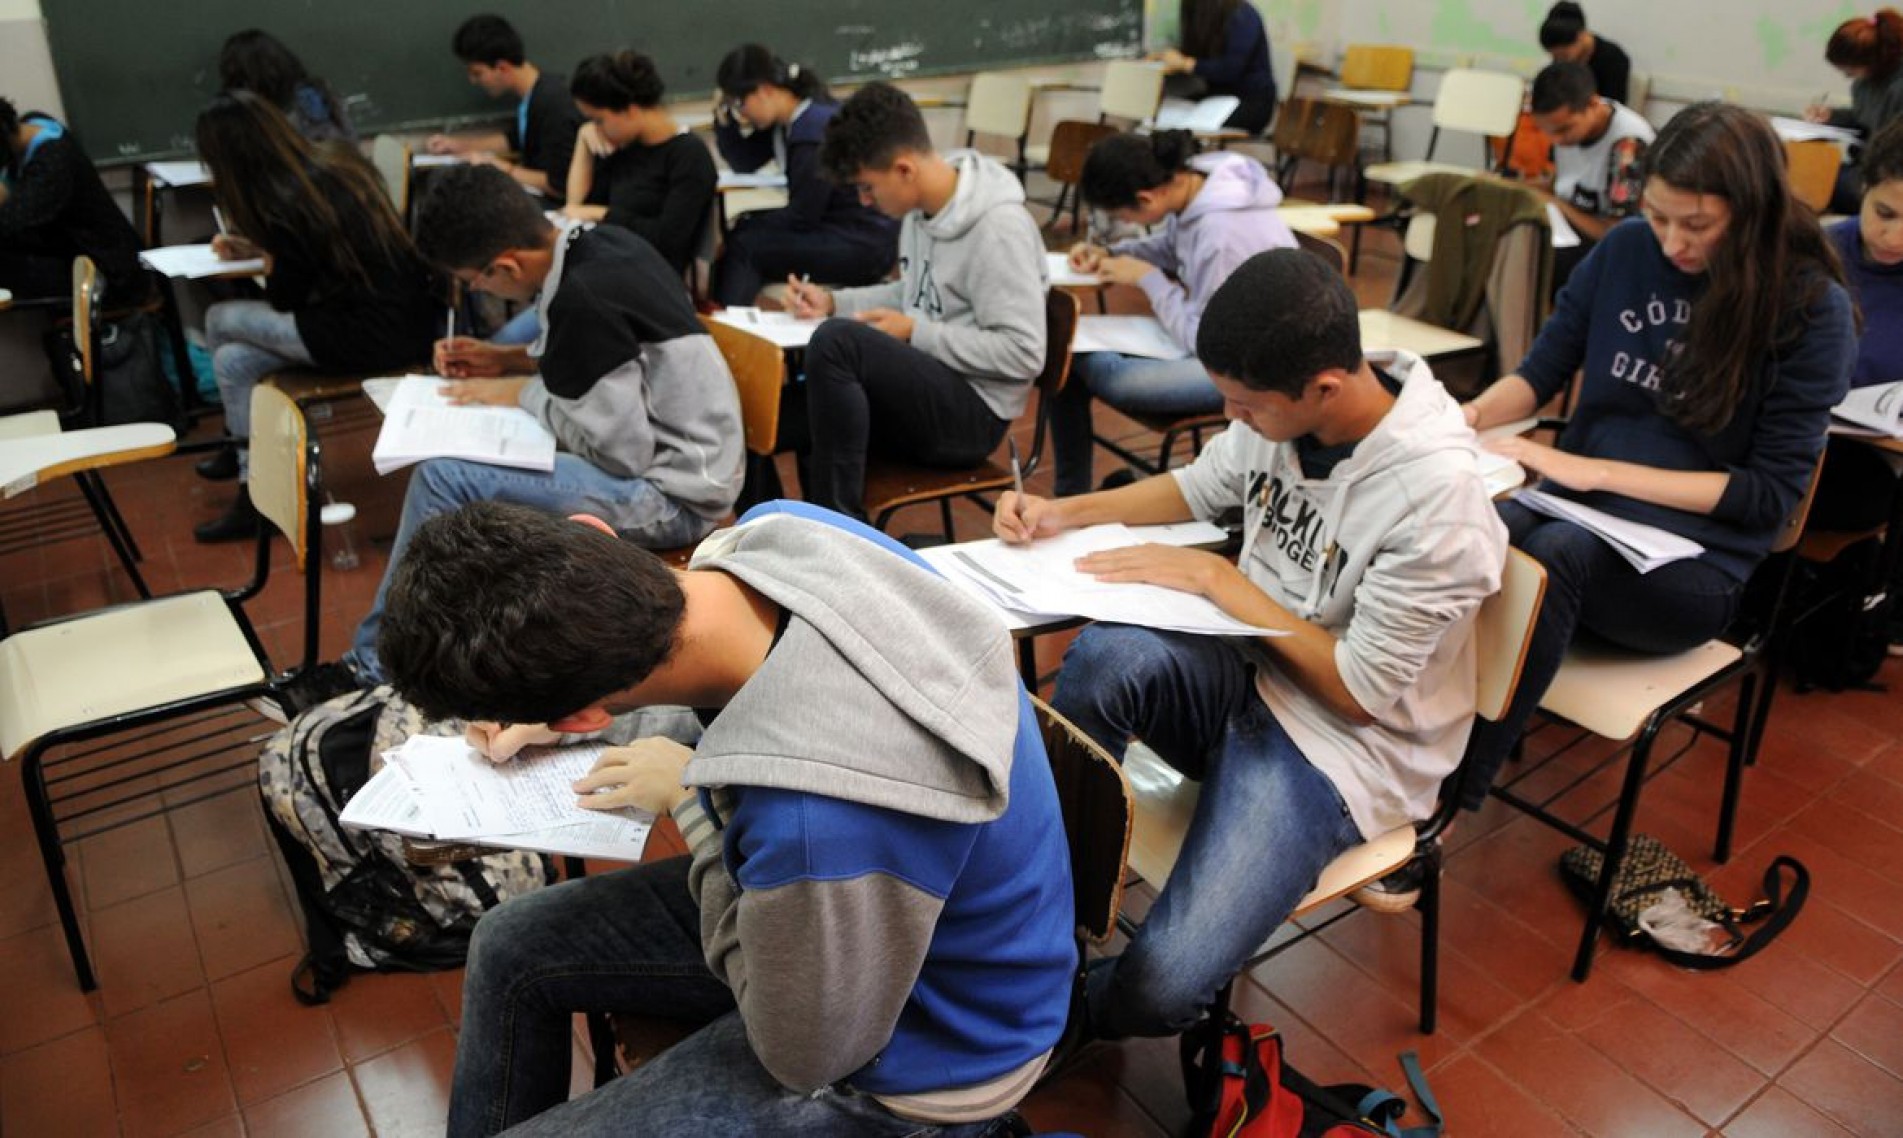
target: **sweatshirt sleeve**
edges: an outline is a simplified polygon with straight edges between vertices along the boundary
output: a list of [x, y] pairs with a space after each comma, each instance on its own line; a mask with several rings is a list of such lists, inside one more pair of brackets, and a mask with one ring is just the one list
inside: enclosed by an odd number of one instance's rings
[[1826, 441], [1831, 409], [1846, 395], [1858, 348], [1848, 293], [1833, 283], [1805, 315], [1806, 329], [1800, 340], [1769, 365], [1773, 370], [1756, 417], [1747, 461], [1728, 467], [1730, 479], [1711, 517], [1760, 533], [1775, 529], [1796, 505], [1806, 489]]
[[597, 379], [579, 398], [569, 399], [552, 394], [540, 377], [531, 379], [518, 396], [518, 404], [548, 427], [563, 449], [616, 477], [629, 478], [641, 476], [654, 460], [656, 444], [647, 408], [646, 370], [642, 359], [637, 356]]
[[1171, 471], [1194, 516], [1200, 520], [1210, 521], [1225, 511], [1243, 504], [1241, 491], [1248, 473], [1248, 450], [1253, 445], [1247, 428], [1240, 423], [1234, 423], [1210, 441], [1190, 464]]
[[1609, 235], [1594, 246], [1582, 263], [1573, 272], [1557, 297], [1552, 314], [1541, 328], [1528, 354], [1515, 371], [1535, 390], [1535, 407], [1544, 405], [1567, 386], [1585, 358], [1593, 301], [1598, 291], [1598, 281], [1616, 237]]
[[15, 246], [24, 244], [23, 239], [55, 224], [73, 195], [75, 180], [72, 158], [77, 152], [55, 142], [46, 145], [20, 173], [0, 207], [0, 244]]
[[1174, 227], [1166, 224], [1159, 231], [1114, 243], [1108, 247], [1110, 254], [1132, 256], [1157, 266], [1166, 273], [1177, 273], [1173, 233]]
[[916, 318], [911, 344], [959, 373], [1031, 382], [1040, 373], [1046, 348], [1045, 303], [1046, 266], [1041, 238], [1035, 222], [1021, 206], [993, 209], [977, 222], [966, 240], [972, 243], [963, 264], [969, 277], [955, 285], [969, 297], [973, 324], [938, 322], [915, 310], [908, 313]]
[[[1175, 341], [1193, 354], [1196, 350], [1198, 329], [1209, 295], [1194, 296], [1190, 290], [1194, 281], [1217, 282], [1227, 280], [1255, 251], [1254, 246], [1230, 240], [1211, 239], [1200, 244], [1206, 255], [1202, 264], [1178, 267], [1175, 271], [1184, 283], [1169, 279], [1162, 271], [1146, 274], [1138, 283], [1159, 320]], [[1219, 219], [1209, 218], [1202, 223], [1207, 226], [1220, 224]]]
[[834, 316], [847, 317], [858, 312], [881, 307], [897, 309], [902, 306], [903, 294], [902, 284], [898, 281], [890, 281], [868, 286], [833, 290]]
[[772, 792], [730, 789], [716, 793], [736, 803], [723, 836], [705, 819], [704, 802], [691, 798], [674, 812], [694, 855], [688, 883], [701, 911], [703, 949], [710, 970], [732, 990], [754, 1052], [777, 1082], [800, 1094], [840, 1081], [870, 1062], [887, 1043], [922, 966], [943, 900], [887, 873], [868, 872], [842, 878], [796, 877], [761, 887], [741, 888], [734, 867], [771, 853], [747, 822], [747, 796]]
[[743, 136], [739, 124], [730, 117], [725, 121], [717, 121], [714, 130], [716, 146], [721, 157], [735, 172], [752, 173], [775, 159], [771, 131], [755, 130]]

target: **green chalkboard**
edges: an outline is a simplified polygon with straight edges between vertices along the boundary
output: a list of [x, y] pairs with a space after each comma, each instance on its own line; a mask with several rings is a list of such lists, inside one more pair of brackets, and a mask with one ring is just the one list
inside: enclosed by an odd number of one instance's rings
[[55, 66], [68, 116], [101, 164], [173, 156], [189, 152], [195, 113], [218, 86], [216, 56], [226, 34], [258, 26], [281, 38], [343, 97], [360, 132], [409, 129], [498, 117], [506, 110], [468, 85], [448, 43], [463, 18], [480, 10], [498, 11], [519, 28], [537, 65], [566, 73], [584, 56], [628, 45], [655, 57], [673, 97], [706, 93], [721, 55], [741, 42], [759, 41], [842, 82], [965, 71], [986, 67], [1130, 55], [1141, 45], [1143, 0], [743, 0], [737, 3], [664, 3], [651, 0], [249, 0], [41, 0]]

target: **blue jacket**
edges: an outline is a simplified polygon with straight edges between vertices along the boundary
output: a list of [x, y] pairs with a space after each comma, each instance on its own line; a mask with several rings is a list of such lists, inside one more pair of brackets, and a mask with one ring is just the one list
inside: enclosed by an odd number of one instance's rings
[[898, 222], [861, 203], [854, 187], [835, 184], [825, 175], [818, 157], [827, 126], [840, 107], [835, 101], [815, 99], [790, 125], [741, 136], [739, 125], [731, 120], [716, 125], [715, 139], [722, 157], [736, 172], [751, 172], [778, 159], [788, 180], [788, 205], [782, 209], [749, 213], [747, 224], [809, 233], [830, 232], [855, 241], [895, 246]]
[[1682, 273], [1667, 260], [1645, 221], [1634, 218], [1615, 226], [1576, 269], [1518, 373], [1532, 385], [1540, 405], [1563, 391], [1583, 364], [1584, 377], [1576, 407], [1558, 445], [1569, 452], [1672, 470], [1729, 472], [1731, 478], [1713, 513], [1705, 516], [1606, 493], [1577, 494], [1550, 488], [1613, 514], [1683, 535], [1705, 546], [1704, 560], [1740, 582], [1747, 578], [1804, 492], [1823, 448], [1830, 410], [1846, 392], [1855, 351], [1851, 302], [1842, 287], [1832, 283], [1807, 312], [1785, 314], [1802, 327], [1786, 350], [1762, 361], [1731, 422], [1713, 435], [1687, 431], [1659, 409], [1656, 395], [1666, 362], [1675, 352], [1706, 277]]

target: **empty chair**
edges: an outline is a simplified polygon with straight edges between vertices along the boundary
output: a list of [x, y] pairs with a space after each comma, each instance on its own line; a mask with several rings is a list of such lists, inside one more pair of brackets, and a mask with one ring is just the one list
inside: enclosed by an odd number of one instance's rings
[[1396, 186], [1432, 172], [1472, 173], [1475, 168], [1433, 161], [1443, 131], [1462, 131], [1482, 137], [1481, 166], [1486, 165], [1486, 140], [1511, 138], [1520, 117], [1525, 81], [1515, 74], [1456, 68], [1445, 73], [1433, 106], [1432, 129], [1426, 153], [1421, 161], [1386, 162], [1366, 167], [1362, 179]]
[[1022, 181], [1027, 171], [1026, 147], [1033, 93], [1029, 80], [1021, 75], [985, 71], [973, 77], [967, 99], [965, 114], [966, 146], [973, 146], [977, 135], [991, 135], [1009, 140], [1014, 147], [1016, 156], [1010, 166]]

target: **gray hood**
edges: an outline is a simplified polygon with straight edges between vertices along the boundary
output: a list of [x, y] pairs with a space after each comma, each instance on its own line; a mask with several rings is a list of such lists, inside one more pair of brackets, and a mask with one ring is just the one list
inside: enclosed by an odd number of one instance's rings
[[763, 594], [790, 615], [767, 661], [709, 728], [683, 776], [689, 786], [745, 785], [804, 791], [958, 823], [986, 822], [1004, 813], [1019, 715], [1019, 691], [1010, 639], [990, 612], [927, 569], [840, 527], [794, 514], [768, 514], [710, 536], [698, 547], [691, 568], [726, 572]]

